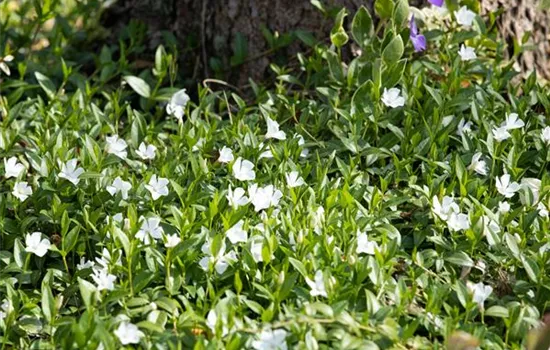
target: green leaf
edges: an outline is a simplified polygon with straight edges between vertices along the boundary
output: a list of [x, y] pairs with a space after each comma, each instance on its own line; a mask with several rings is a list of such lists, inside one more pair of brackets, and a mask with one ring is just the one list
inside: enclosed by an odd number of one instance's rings
[[39, 72], [35, 72], [35, 76], [38, 82], [41, 87], [45, 92], [48, 97], [48, 98], [52, 99], [55, 97], [56, 91], [55, 85], [53, 83], [48, 77], [43, 74]]
[[335, 23], [331, 31], [330, 37], [332, 42], [335, 46], [339, 48], [345, 45], [349, 41], [349, 37], [343, 27], [343, 23], [344, 19], [347, 15], [346, 9], [342, 8], [336, 16]]
[[331, 51], [327, 51], [326, 50], [325, 55], [331, 75], [335, 80], [339, 82], [343, 82], [344, 80], [344, 75], [342, 67], [342, 65], [338, 56], [335, 52]]
[[231, 66], [236, 66], [244, 63], [248, 54], [248, 44], [246, 38], [243, 34], [237, 33], [234, 40], [232, 44], [233, 54], [230, 60]]
[[125, 76], [124, 75], [123, 80], [127, 82], [133, 90], [141, 96], [147, 98], [149, 98], [151, 94], [151, 89], [149, 85], [141, 78], [134, 76]]
[[397, 0], [394, 11], [393, 12], [393, 20], [395, 25], [398, 29], [403, 26], [404, 23], [408, 20], [409, 14], [409, 7], [408, 0]]
[[492, 306], [486, 310], [485, 311], [485, 316], [496, 317], [501, 318], [505, 318], [509, 317], [509, 314], [508, 309], [502, 306], [494, 305], [496, 306]]
[[387, 19], [391, 18], [393, 11], [394, 5], [392, 1], [393, 0], [376, 0], [374, 6], [376, 14], [382, 19]]
[[524, 268], [531, 281], [535, 283], [539, 283], [539, 281], [538, 277], [540, 273], [540, 269], [537, 263], [531, 258], [527, 257], [523, 257], [522, 261], [523, 263]]
[[404, 52], [404, 47], [402, 39], [400, 35], [394, 37], [384, 49], [382, 53], [382, 57], [384, 61], [387, 65], [392, 65], [398, 62], [402, 56]]
[[42, 296], [41, 297], [42, 311], [47, 321], [51, 324], [54, 319], [56, 311], [55, 304], [52, 292], [50, 286], [52, 276], [51, 269], [44, 278], [42, 282], [41, 292]]
[[92, 300], [94, 296], [96, 290], [95, 286], [91, 283], [79, 277], [78, 276], [79, 291], [80, 289], [81, 296], [84, 303], [87, 308], [90, 308], [92, 304]]
[[302, 262], [293, 258], [289, 258], [289, 261], [294, 267], [304, 278], [308, 278], [307, 270], [306, 269]]
[[464, 252], [460, 251], [461, 252], [456, 252], [449, 256], [445, 257], [445, 260], [453, 264], [461, 266], [472, 267], [475, 265], [473, 260]]
[[373, 30], [372, 19], [368, 9], [363, 6], [362, 5], [355, 15], [352, 22], [351, 29], [352, 36], [355, 41], [360, 47], [365, 48], [373, 34]]

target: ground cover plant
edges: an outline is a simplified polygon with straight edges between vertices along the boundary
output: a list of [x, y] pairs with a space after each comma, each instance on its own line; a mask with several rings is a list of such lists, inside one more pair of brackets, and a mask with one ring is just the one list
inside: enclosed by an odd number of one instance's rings
[[[175, 49], [169, 39], [157, 49], [150, 67], [140, 69], [131, 61], [142, 53], [143, 27], [132, 22], [116, 45], [106, 45], [96, 51], [82, 51], [83, 15], [93, 13], [94, 5], [69, 2], [7, 2], [0, 4], [0, 114], [0, 175], [0, 338], [3, 349], [21, 348], [282, 349], [433, 349], [492, 349], [549, 348], [544, 317], [550, 299], [548, 166], [550, 137], [548, 89], [533, 75], [517, 80], [513, 62], [502, 61], [504, 46], [495, 38], [494, 17], [480, 18], [476, 1], [432, 1], [423, 10], [409, 7], [406, 0], [378, 0], [375, 7], [378, 25], [365, 7], [356, 13], [336, 12], [329, 40], [319, 40], [303, 32], [298, 36], [311, 50], [298, 56], [299, 67], [272, 66], [275, 82], [250, 82], [249, 93], [226, 85], [199, 84], [193, 98], [182, 88]], [[523, 48], [520, 42], [512, 49], [518, 55]]]

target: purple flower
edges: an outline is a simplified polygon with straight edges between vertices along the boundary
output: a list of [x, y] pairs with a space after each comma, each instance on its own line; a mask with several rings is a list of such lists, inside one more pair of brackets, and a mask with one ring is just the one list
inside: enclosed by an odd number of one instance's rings
[[444, 0], [428, 0], [428, 2], [435, 6], [440, 7], [442, 7], [444, 3]]
[[411, 18], [410, 23], [410, 39], [414, 47], [415, 51], [416, 52], [420, 52], [426, 50], [427, 44], [425, 36], [421, 34], [419, 34], [418, 29], [414, 20], [414, 14]]

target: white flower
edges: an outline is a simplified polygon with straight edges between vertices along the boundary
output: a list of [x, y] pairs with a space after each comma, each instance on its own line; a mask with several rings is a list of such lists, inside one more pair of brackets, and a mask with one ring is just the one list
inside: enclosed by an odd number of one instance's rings
[[481, 160], [482, 154], [481, 152], [476, 152], [473, 157], [470, 165], [467, 169], [472, 170], [479, 174], [484, 176], [487, 175], [487, 170], [488, 172], [486, 161], [482, 159]]
[[24, 182], [17, 182], [14, 184], [14, 188], [12, 192], [13, 195], [21, 201], [25, 201], [33, 192], [31, 187], [30, 187], [26, 181], [22, 181]]
[[474, 48], [466, 46], [463, 44], [462, 44], [458, 52], [458, 53], [460, 56], [462, 61], [466, 61], [475, 60], [477, 57]]
[[502, 127], [504, 127], [508, 130], [516, 129], [521, 128], [525, 126], [525, 123], [520, 119], [519, 118], [517, 113], [512, 113], [508, 115], [507, 116], [505, 121], [502, 125]]
[[311, 226], [313, 226], [314, 230], [314, 232], [318, 235], [320, 235], [325, 219], [325, 211], [323, 207], [319, 206], [311, 215]]
[[470, 227], [470, 223], [469, 216], [465, 214], [459, 213], [451, 213], [448, 220], [447, 221], [448, 228], [454, 231], [466, 230]]
[[359, 232], [358, 230], [357, 235], [357, 244], [356, 253], [359, 254], [363, 253], [371, 255], [375, 255], [375, 249], [378, 250], [379, 248], [377, 243], [373, 241], [369, 241], [368, 236], [366, 232]]
[[1, 306], [0, 304], [0, 320], [4, 319], [13, 311], [13, 307], [11, 302], [7, 299], [5, 299], [2, 302]]
[[136, 234], [136, 238], [140, 240], [145, 244], [150, 244], [151, 241], [150, 238], [157, 240], [162, 238], [163, 229], [160, 225], [160, 218], [153, 217], [151, 218], [142, 218], [143, 222], [139, 230]]
[[132, 187], [131, 183], [126, 181], [122, 180], [120, 176], [118, 176], [113, 182], [111, 186], [107, 186], [106, 189], [112, 196], [114, 196], [119, 192], [121, 193], [122, 197], [125, 201], [128, 197], [128, 192]]
[[193, 152], [198, 151], [202, 149], [206, 141], [206, 139], [201, 137], [197, 141], [193, 146], [192, 149]]
[[548, 218], [550, 214], [548, 210], [544, 204], [545, 203], [540, 202], [537, 204], [537, 208], [539, 216], [544, 218]]
[[16, 157], [12, 157], [8, 159], [4, 159], [5, 173], [5, 178], [15, 177], [16, 178], [20, 176], [21, 174], [25, 169], [24, 165], [18, 162], [18, 160]]
[[106, 137], [106, 152], [110, 154], [113, 154], [122, 159], [126, 159], [127, 155], [126, 147], [127, 148], [128, 147], [126, 141], [122, 139], [119, 139], [118, 135], [112, 135], [114, 136]]
[[105, 269], [95, 269], [94, 268], [93, 273], [91, 276], [97, 286], [97, 291], [106, 290], [112, 291], [115, 287], [114, 283], [116, 280], [116, 276], [108, 273], [109, 272]]
[[457, 23], [462, 26], [465, 27], [470, 27], [472, 24], [476, 16], [476, 13], [468, 9], [467, 6], [462, 6], [459, 10], [454, 12], [456, 19]]
[[467, 134], [471, 132], [472, 122], [468, 121], [466, 122], [464, 118], [462, 118], [457, 126], [457, 133], [459, 136], [463, 136], [465, 133]]
[[253, 341], [252, 346], [255, 350], [288, 350], [286, 342], [287, 332], [282, 329], [277, 329], [273, 330], [269, 329], [265, 329], [261, 332], [258, 340]]
[[251, 245], [250, 252], [253, 258], [256, 263], [262, 262], [263, 260], [262, 254], [263, 244], [262, 240], [258, 239], [256, 239], [252, 241]]
[[269, 159], [274, 158], [273, 154], [269, 146], [264, 145], [264, 143], [260, 143], [258, 146], [258, 150], [261, 151], [265, 149], [267, 150], [263, 152], [259, 155], [258, 159], [267, 158]]
[[285, 174], [286, 181], [289, 188], [299, 187], [300, 186], [305, 185], [305, 182], [303, 178], [299, 176], [299, 172], [297, 171], [292, 171], [292, 172]]
[[483, 225], [483, 233], [485, 237], [486, 237], [489, 244], [489, 245], [493, 246], [497, 244], [497, 242], [495, 239], [495, 235], [499, 234], [501, 231], [499, 224], [494, 220], [490, 219], [489, 217], [485, 215], [481, 217]]
[[119, 327], [113, 332], [118, 338], [123, 345], [136, 344], [140, 342], [141, 338], [145, 336], [143, 332], [141, 332], [137, 326], [131, 323], [124, 322], [119, 325]]
[[175, 93], [171, 98], [171, 99], [167, 105], [166, 110], [169, 115], [173, 115], [181, 122], [183, 118], [185, 112], [185, 108], [190, 99], [186, 92], [186, 89], [182, 89]]
[[492, 133], [495, 140], [499, 142], [503, 141], [511, 137], [511, 135], [508, 130], [505, 126], [501, 126], [503, 127], [496, 127], [492, 129]]
[[249, 187], [249, 192], [250, 200], [254, 206], [255, 211], [258, 212], [264, 209], [266, 209], [272, 206], [277, 206], [279, 202], [282, 197], [282, 193], [279, 189], [275, 189], [273, 185], [269, 185], [265, 187], [258, 188], [256, 184], [254, 184]]
[[207, 241], [202, 247], [202, 252], [207, 255], [199, 261], [199, 265], [206, 271], [208, 271], [210, 263], [213, 263], [216, 271], [220, 275], [224, 273], [228, 267], [230, 263], [237, 260], [236, 252], [232, 251], [226, 254], [226, 246], [224, 241], [222, 240], [219, 250], [216, 256], [211, 255], [210, 245]]
[[[206, 323], [209, 328], [214, 332], [216, 331], [216, 327], [218, 323], [218, 317], [216, 311], [212, 309], [208, 312]], [[222, 326], [222, 336], [224, 336], [228, 334], [229, 330], [227, 326], [227, 314], [223, 313], [221, 320]]]
[[280, 130], [280, 127], [278, 123], [272, 119], [268, 117], [266, 118], [267, 126], [267, 132], [265, 135], [265, 139], [274, 138], [280, 140], [285, 140], [286, 136], [285, 132]]
[[152, 145], [147, 145], [143, 142], [142, 141], [136, 153], [144, 160], [148, 159], [152, 160], [155, 158], [157, 149], [156, 146]]
[[7, 55], [0, 60], [0, 68], [6, 75], [10, 76], [10, 72], [11, 74], [9, 67], [6, 63], [6, 62], [10, 62], [15, 58], [11, 55]]
[[527, 204], [532, 205], [537, 202], [539, 201], [539, 196], [541, 185], [542, 183], [540, 179], [534, 178], [523, 178], [521, 181], [521, 187], [523, 187], [526, 191], [530, 191], [533, 196], [533, 200], [531, 203], [527, 203], [526, 199], [522, 196], [521, 200], [523, 205]]
[[225, 146], [223, 146], [219, 153], [220, 154], [218, 160], [221, 163], [228, 163], [234, 160], [234, 157], [232, 149]]
[[324, 281], [324, 277], [322, 272], [321, 270], [317, 270], [315, 274], [314, 280], [312, 280], [308, 278], [306, 278], [306, 282], [311, 289], [310, 294], [310, 295], [314, 297], [317, 296], [328, 297]]
[[546, 143], [548, 145], [550, 145], [550, 126], [546, 126], [541, 132], [541, 137], [542, 141]]
[[42, 258], [47, 252], [50, 249], [51, 245], [50, 241], [46, 238], [42, 239], [42, 232], [34, 232], [31, 234], [27, 234], [25, 238], [25, 244], [26, 246], [25, 251], [36, 255]]
[[240, 220], [233, 226], [228, 230], [227, 230], [225, 234], [232, 244], [235, 244], [241, 242], [246, 242], [248, 238], [247, 233], [248, 232], [243, 229], [244, 220]]
[[[296, 134], [295, 133], [294, 138], [298, 139], [298, 144], [299, 146], [303, 146], [305, 143], [305, 141], [302, 135], [298, 134]], [[309, 149], [305, 148], [301, 150], [300, 157], [305, 158], [309, 153]]]
[[520, 190], [520, 185], [516, 182], [510, 182], [510, 175], [508, 174], [504, 174], [501, 178], [496, 177], [496, 183], [497, 191], [501, 194], [505, 196], [506, 198], [510, 198], [513, 197], [516, 192]]
[[381, 99], [384, 104], [389, 107], [393, 108], [400, 107], [405, 105], [405, 98], [399, 94], [401, 94], [401, 93], [400, 89], [396, 88], [392, 88], [388, 89], [384, 88], [382, 99]]
[[249, 203], [249, 198], [245, 195], [245, 191], [243, 188], [239, 187], [233, 191], [230, 186], [229, 188], [226, 197], [230, 205], [231, 206], [235, 209], [236, 209], [240, 206], [241, 206], [245, 205]]
[[480, 308], [484, 308], [484, 303], [486, 299], [490, 296], [493, 290], [493, 288], [489, 285], [485, 285], [481, 282], [474, 284], [468, 281], [467, 286], [468, 288], [473, 295], [473, 301], [477, 303]]
[[95, 265], [94, 264], [92, 261], [88, 260], [84, 257], [81, 257], [80, 261], [81, 262], [77, 264], [77, 270], [81, 270], [89, 268], [91, 268]]
[[181, 239], [178, 234], [171, 234], [173, 235], [168, 235], [166, 236], [166, 240], [165, 247], [168, 248], [172, 248], [178, 245], [181, 241]]
[[79, 178], [85, 170], [79, 167], [77, 169], [77, 164], [78, 160], [76, 159], [72, 159], [61, 165], [61, 171], [59, 174], [59, 178], [64, 178], [72, 183], [76, 186], [79, 182], [80, 180]]
[[500, 201], [498, 205], [498, 211], [501, 213], [508, 213], [510, 210], [510, 205], [509, 203], [505, 201]]
[[240, 157], [234, 162], [232, 169], [233, 175], [237, 180], [243, 181], [254, 180], [255, 178], [254, 164], [251, 162]]
[[444, 196], [442, 201], [440, 204], [438, 197], [434, 195], [433, 200], [433, 212], [438, 216], [444, 221], [448, 221], [451, 215], [451, 214], [460, 212], [459, 206], [454, 202], [453, 198], [448, 196]]
[[162, 196], [167, 196], [169, 193], [168, 187], [169, 180], [165, 178], [160, 177], [156, 178], [158, 177], [156, 175], [152, 175], [148, 184], [149, 185], [145, 185], [145, 188], [148, 189], [151, 194], [153, 200], [156, 200]]

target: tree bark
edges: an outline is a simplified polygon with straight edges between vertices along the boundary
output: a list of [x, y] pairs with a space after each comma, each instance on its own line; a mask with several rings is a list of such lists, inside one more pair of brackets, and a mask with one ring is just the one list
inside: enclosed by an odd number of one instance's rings
[[[137, 19], [144, 22], [148, 25], [150, 37], [148, 42], [152, 51], [160, 42], [160, 33], [166, 30], [174, 33], [182, 49], [180, 62], [184, 65], [183, 70], [195, 80], [207, 77], [216, 77], [240, 86], [247, 84], [249, 79], [262, 80], [268, 74], [270, 62], [277, 61], [277, 57], [293, 57], [295, 53], [305, 49], [296, 42], [277, 50], [271, 50], [262, 32], [262, 27], [280, 35], [299, 29], [311, 32], [319, 39], [327, 38], [333, 21], [327, 18], [308, 0], [119, 0], [114, 7], [107, 11], [105, 22], [107, 26], [119, 27], [129, 19]], [[547, 12], [538, 9], [538, 0], [481, 0], [482, 15], [503, 9], [503, 14], [498, 18], [497, 23], [501, 37], [512, 49], [514, 40], [521, 42], [523, 35], [529, 31], [534, 32], [531, 41], [536, 50], [522, 53], [518, 61], [518, 68], [525, 72], [536, 69], [543, 78], [550, 78], [550, 65], [547, 57], [550, 52], [549, 34], [550, 18]], [[366, 5], [372, 13], [373, 0], [328, 0], [322, 1], [328, 8], [346, 7], [352, 15], [362, 5]], [[231, 62], [235, 44], [239, 42], [238, 37], [245, 38], [240, 43], [246, 42], [246, 59], [238, 64]], [[421, 6], [428, 2], [421, 0], [408, 0], [411, 5]], [[510, 58], [513, 51], [509, 49]]]

